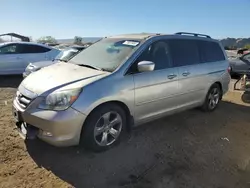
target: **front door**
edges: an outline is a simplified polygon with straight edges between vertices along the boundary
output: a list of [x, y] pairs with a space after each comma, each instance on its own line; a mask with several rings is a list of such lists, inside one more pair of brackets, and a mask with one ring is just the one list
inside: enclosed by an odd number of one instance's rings
[[138, 62], [143, 61], [151, 61], [155, 63], [155, 67], [154, 71], [148, 72], [136, 72], [133, 74], [135, 86], [135, 120], [139, 122], [147, 121], [161, 116], [174, 109], [176, 106], [178, 99], [174, 97], [178, 94], [178, 71], [172, 64], [171, 58], [169, 52], [169, 47], [167, 41], [161, 40], [153, 43], [148, 47], [146, 49], [135, 62], [134, 66], [137, 66]]

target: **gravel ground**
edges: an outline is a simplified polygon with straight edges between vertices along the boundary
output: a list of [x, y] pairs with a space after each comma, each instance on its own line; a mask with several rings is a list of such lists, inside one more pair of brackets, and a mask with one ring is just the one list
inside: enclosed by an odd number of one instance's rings
[[11, 111], [12, 98], [21, 79], [17, 77], [2, 77], [0, 83], [0, 187], [33, 187], [46, 187], [115, 188], [250, 188], [250, 105], [242, 102], [240, 92], [229, 92], [223, 99], [218, 109], [212, 113], [204, 113], [197, 110], [192, 110], [161, 119], [137, 128], [129, 135], [124, 138], [121, 144], [108, 151], [101, 153], [92, 153], [78, 147], [56, 148], [37, 140], [27, 142], [21, 139], [15, 129]]

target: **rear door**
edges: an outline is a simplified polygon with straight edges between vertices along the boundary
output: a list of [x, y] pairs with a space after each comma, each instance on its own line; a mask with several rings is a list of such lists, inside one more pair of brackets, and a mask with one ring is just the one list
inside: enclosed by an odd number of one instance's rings
[[[216, 41], [208, 40], [210, 41], [202, 40], [198, 40], [200, 55], [202, 63], [203, 69], [202, 68], [203, 71], [206, 75], [206, 82], [204, 82], [205, 90], [205, 95], [212, 84], [218, 81], [222, 82], [222, 86], [224, 86], [228, 87], [229, 77], [227, 68], [228, 69], [229, 64], [224, 54], [223, 49], [220, 44]], [[221, 88], [224, 89], [226, 88]]]
[[180, 90], [179, 96], [180, 108], [188, 108], [196, 105], [203, 100], [207, 80], [206, 76], [207, 72], [204, 68], [206, 67], [201, 62], [197, 41], [193, 39], [170, 39], [170, 49], [173, 61], [175, 66], [178, 67], [179, 77], [179, 92]]
[[46, 53], [50, 51], [52, 49], [44, 47], [39, 45], [31, 44], [21, 44], [22, 46], [22, 57], [24, 61], [22, 66], [23, 70], [26, 68], [29, 63], [31, 63], [41, 61], [45, 61], [46, 59]]

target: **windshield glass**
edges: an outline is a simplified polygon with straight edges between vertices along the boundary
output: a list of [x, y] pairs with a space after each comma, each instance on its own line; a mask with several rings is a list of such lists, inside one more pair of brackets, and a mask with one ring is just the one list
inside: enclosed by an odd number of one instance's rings
[[58, 60], [67, 61], [71, 58], [76, 54], [80, 51], [79, 50], [72, 48], [68, 49], [66, 49], [61, 52], [57, 55], [55, 59]]
[[69, 63], [90, 65], [91, 66], [100, 68], [100, 69], [112, 72], [139, 47], [140, 41], [141, 40], [130, 39], [106, 38], [99, 41], [97, 42], [87, 48], [78, 54], [69, 61], [71, 62]]

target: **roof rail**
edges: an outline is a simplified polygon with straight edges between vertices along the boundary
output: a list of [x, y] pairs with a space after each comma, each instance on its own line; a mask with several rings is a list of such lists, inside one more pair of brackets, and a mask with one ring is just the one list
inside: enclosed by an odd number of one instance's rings
[[178, 32], [174, 34], [181, 35], [190, 35], [198, 37], [201, 37], [212, 38], [208, 35], [196, 33], [182, 32]]

